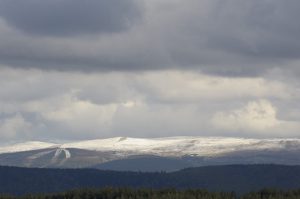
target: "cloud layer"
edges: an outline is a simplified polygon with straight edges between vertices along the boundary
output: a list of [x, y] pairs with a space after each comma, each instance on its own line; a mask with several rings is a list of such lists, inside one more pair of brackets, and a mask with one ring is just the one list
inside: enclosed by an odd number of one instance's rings
[[76, 0], [66, 0], [62, 1], [58, 0], [48, 0], [44, 1], [34, 0], [23, 1], [13, 0], [4, 0], [0, 2], [0, 15], [7, 23], [9, 25], [28, 34], [36, 34], [40, 36], [66, 36], [82, 34], [94, 34], [111, 33], [123, 31], [131, 27], [135, 22], [139, 21], [142, 14], [137, 2], [134, 0], [103, 0], [99, 1], [95, 0], [84, 1]]
[[160, 1], [156, 0], [144, 1], [125, 0], [83, 1], [68, 1], [48, 0], [41, 2], [37, 0], [22, 1], [12, 0], [3, 0], [0, 4], [0, 58], [2, 64], [18, 67], [36, 68], [58, 70], [97, 71], [132, 71], [159, 70], [163, 69], [200, 70], [207, 73], [229, 76], [248, 76], [259, 75], [275, 68], [290, 70], [299, 75], [300, 44], [299, 40], [300, 30], [296, 20], [300, 17], [298, 12], [299, 2], [295, 0], [282, 1], [256, 0], [249, 2], [241, 2], [237, 0], [223, 1], [219, 0], [185, 1], [172, 0]]
[[299, 96], [299, 87], [291, 86], [290, 81], [281, 81], [270, 78], [256, 77], [244, 77], [234, 78], [210, 76], [202, 73], [177, 71], [169, 71], [134, 73], [115, 72], [111, 73], [100, 73], [54, 72], [35, 70], [26, 70], [5, 68], [0, 70], [0, 121], [0, 134], [3, 141], [11, 140], [52, 139], [85, 139], [118, 136], [153, 137], [186, 135], [209, 136], [275, 137], [294, 137], [298, 135], [300, 113], [298, 104]]
[[0, 137], [2, 142], [13, 140], [48, 139], [81, 139], [118, 136], [150, 137], [184, 135], [261, 137], [299, 137], [300, 121], [300, 107], [298, 102], [300, 97], [300, 27], [298, 23], [300, 2], [296, 0], [254, 0], [250, 1], [224, 0], [91, 0], [87, 1], [77, 0], [1, 0], [0, 6]]

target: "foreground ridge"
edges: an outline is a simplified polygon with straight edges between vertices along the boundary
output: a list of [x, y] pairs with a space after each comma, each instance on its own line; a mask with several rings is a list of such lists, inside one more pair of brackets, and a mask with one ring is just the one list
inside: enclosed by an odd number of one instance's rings
[[106, 171], [91, 169], [45, 169], [27, 168], [5, 167], [0, 167], [0, 193], [15, 194], [40, 193], [51, 193], [80, 188], [94, 187], [101, 188], [107, 187], [122, 188], [120, 187], [158, 189], [171, 188], [184, 190], [187, 189], [205, 189], [209, 191], [228, 192], [234, 191], [239, 194], [255, 191], [270, 187], [283, 190], [296, 189], [300, 187], [300, 166], [264, 165], [228, 165], [226, 166], [210, 166], [195, 168], [191, 168], [169, 173], [163, 172], [128, 172]]

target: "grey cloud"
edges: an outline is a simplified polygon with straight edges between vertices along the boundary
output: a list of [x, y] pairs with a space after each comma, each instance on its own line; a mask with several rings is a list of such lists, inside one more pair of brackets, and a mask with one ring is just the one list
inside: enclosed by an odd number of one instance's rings
[[[0, 0], [0, 142], [15, 139], [83, 139], [118, 136], [134, 136], [141, 137], [191, 135], [265, 137], [299, 137], [300, 100], [300, 27], [298, 23], [300, 2], [296, 0], [254, 0], [250, 1], [230, 0], [185, 0], [98, 0], [83, 1], [75, 0], [40, 0]], [[267, 129], [262, 132], [253, 130], [261, 122], [251, 121], [252, 114], [264, 112], [264, 103], [268, 107], [272, 106], [270, 120], [280, 125], [278, 129]], [[228, 122], [238, 121], [239, 125], [234, 129], [221, 129], [228, 115], [237, 116]], [[253, 111], [258, 106], [262, 111]]]
[[0, 15], [10, 25], [26, 33], [39, 35], [54, 36], [63, 36], [76, 35], [84, 33], [90, 34], [99, 33], [111, 33], [126, 30], [138, 21], [141, 17], [141, 8], [138, 2], [134, 0], [90, 0], [86, 1], [78, 0], [42, 0], [28, 0], [24, 1], [14, 0], [2, 0], [0, 3]]
[[[272, 68], [279, 67], [293, 70], [291, 66], [286, 66], [289, 61], [300, 59], [300, 44], [299, 39], [300, 27], [295, 19], [299, 18], [299, 13], [297, 9], [300, 5], [299, 1], [290, 0], [284, 2], [276, 0], [272, 1], [265, 0], [259, 1], [239, 1], [235, 0], [223, 1], [213, 0], [215, 1], [202, 1], [192, 4], [193, 8], [188, 8], [189, 13], [182, 13], [172, 28], [173, 31], [169, 38], [170, 42], [172, 60], [180, 66], [186, 66], [191, 65], [206, 72], [228, 75], [257, 75]], [[183, 25], [184, 29], [178, 29], [178, 24]], [[195, 14], [199, 10], [206, 14]], [[177, 28], [180, 32], [176, 33]]]
[[[260, 137], [275, 137], [284, 132], [286, 137], [297, 136], [300, 114], [298, 102], [300, 97], [299, 92], [299, 86], [295, 86], [293, 82], [286, 80], [281, 81], [250, 77], [244, 78], [233, 78], [210, 76], [193, 72], [171, 71], [154, 71], [142, 73], [117, 72], [111, 73], [87, 73], [47, 71], [38, 70], [0, 69], [0, 133], [1, 141], [21, 139], [25, 140], [36, 139], [40, 140], [63, 139], [88, 139], [104, 137], [121, 136], [148, 137], [185, 135], [212, 136], [237, 136]], [[250, 130], [246, 132], [237, 130], [215, 129], [210, 123], [211, 118], [217, 113], [235, 113], [239, 110], [247, 110], [246, 114], [252, 110], [244, 109], [249, 102], [259, 103], [261, 99], [265, 99], [277, 109], [277, 113], [273, 118], [294, 128], [289, 129], [279, 127], [280, 132], [275, 132], [267, 129], [262, 134]], [[241, 118], [247, 120], [253, 118], [247, 115]], [[272, 77], [268, 79], [276, 79], [276, 75]], [[242, 125], [243, 120], [239, 120]]]
[[[69, 24], [64, 21], [53, 23], [53, 26], [29, 28], [26, 35], [15, 31], [2, 22], [0, 26], [0, 63], [11, 66], [28, 68], [32, 67], [49, 70], [78, 71], [88, 72], [93, 71], [140, 71], [173, 69], [202, 71], [206, 73], [229, 76], [258, 76], [276, 68], [289, 71], [293, 74], [299, 75], [298, 63], [300, 58], [300, 27], [296, 19], [300, 18], [300, 14], [297, 9], [300, 5], [299, 1], [293, 0], [282, 1], [278, 0], [256, 0], [250, 1], [228, 0], [177, 1], [169, 0], [161, 1], [151, 0], [139, 1], [144, 5], [142, 10], [143, 20], [126, 31], [120, 31], [112, 28], [117, 27], [123, 27], [121, 21], [125, 18], [134, 20], [140, 18], [135, 3], [129, 0], [121, 1], [89, 1], [93, 10], [108, 7], [108, 11], [126, 7], [122, 12], [100, 12], [101, 20], [105, 16], [113, 19], [110, 25], [102, 24], [97, 31], [91, 30], [98, 15], [92, 14], [84, 17], [76, 13], [76, 9], [80, 3], [76, 0], [72, 6], [63, 9], [64, 16], [60, 16], [66, 20], [73, 19], [78, 20], [78, 24], [71, 23], [63, 29], [63, 24]], [[13, 5], [10, 9], [0, 6], [4, 11], [2, 17], [10, 24], [14, 24], [16, 16], [21, 25], [15, 24], [21, 30], [23, 22], [19, 16], [24, 15], [17, 12], [16, 2], [24, 5], [28, 10], [34, 0], [27, 1], [3, 0], [2, 5]], [[55, 0], [36, 4], [46, 9], [46, 5], [56, 6], [72, 2]], [[75, 32], [87, 31], [99, 34], [71, 37], [67, 36], [73, 28]], [[39, 30], [44, 35], [54, 35], [57, 31], [66, 37], [40, 37], [35, 35]], [[41, 20], [50, 23], [55, 15], [46, 10], [45, 15]], [[116, 30], [117, 34], [102, 34], [104, 30], [109, 33]], [[30, 17], [24, 17], [25, 20], [35, 23]], [[62, 7], [57, 10], [61, 11]]]

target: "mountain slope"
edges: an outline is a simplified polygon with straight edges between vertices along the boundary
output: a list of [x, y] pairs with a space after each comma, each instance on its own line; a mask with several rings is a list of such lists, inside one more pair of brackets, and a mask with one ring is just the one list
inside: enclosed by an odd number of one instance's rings
[[130, 157], [123, 159], [118, 160], [114, 160], [92, 166], [94, 168], [96, 168], [104, 170], [127, 171], [142, 171], [146, 172], [165, 171], [174, 171], [194, 166], [194, 165], [184, 159], [163, 157], [155, 156], [130, 156]]
[[50, 148], [54, 148], [58, 146], [58, 144], [43, 142], [36, 141], [33, 141], [29, 142], [21, 143], [5, 146], [0, 147], [0, 154], [7, 153], [21, 152], [26, 151], [36, 150]]
[[[93, 167], [98, 168], [107, 168], [115, 170], [148, 171], [171, 171], [188, 167], [193, 167], [209, 165], [244, 164], [275, 164], [300, 165], [300, 157], [297, 156], [300, 152], [300, 139], [255, 139], [233, 138], [211, 137], [177, 137], [146, 139], [137, 138], [115, 137], [117, 138], [102, 139], [65, 143], [61, 144], [40, 142], [31, 142], [21, 143], [9, 146], [0, 147], [0, 165], [13, 166], [36, 167], [81, 168]], [[149, 161], [153, 166], [149, 168]]]

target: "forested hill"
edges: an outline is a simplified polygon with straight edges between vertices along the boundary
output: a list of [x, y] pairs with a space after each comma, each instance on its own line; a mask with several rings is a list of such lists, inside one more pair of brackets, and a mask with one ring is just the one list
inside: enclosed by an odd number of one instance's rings
[[213, 191], [234, 191], [238, 193], [243, 193], [268, 187], [284, 189], [295, 189], [300, 188], [300, 166], [261, 165], [231, 165], [227, 166], [211, 166], [187, 169], [176, 172], [168, 173], [158, 173], [126, 172], [104, 171], [93, 169], [38, 169], [28, 168], [0, 167], [0, 193], [7, 193], [14, 194], [56, 192], [79, 188], [108, 187], [126, 187], [139, 188], [143, 187], [152, 188], [196, 188], [207, 189]]

